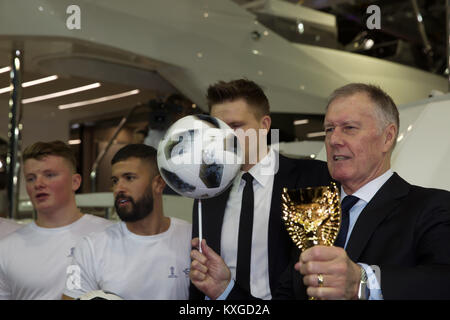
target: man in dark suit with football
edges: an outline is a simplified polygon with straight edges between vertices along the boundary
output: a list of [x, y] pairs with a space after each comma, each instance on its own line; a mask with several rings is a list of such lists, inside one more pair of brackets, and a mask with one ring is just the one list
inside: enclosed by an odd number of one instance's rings
[[[390, 169], [390, 158], [397, 139], [399, 124], [398, 111], [392, 99], [378, 87], [359, 83], [347, 85], [334, 91], [329, 100], [324, 123], [328, 167], [332, 177], [341, 183], [342, 218], [348, 220], [341, 228], [334, 247], [316, 246], [306, 250], [294, 259], [283, 275], [274, 297], [278, 299], [305, 299], [309, 296], [322, 299], [450, 299], [450, 200], [450, 192], [411, 185]], [[239, 288], [230, 290], [229, 272], [221, 259], [208, 246], [204, 245], [204, 255], [192, 251], [191, 282], [200, 287], [212, 298], [217, 298], [227, 288], [226, 296], [231, 299]]]
[[[261, 299], [271, 299], [275, 289], [278, 285], [280, 276], [288, 265], [293, 244], [288, 235], [283, 223], [281, 213], [281, 192], [283, 187], [292, 188], [326, 185], [331, 181], [325, 162], [313, 160], [290, 159], [281, 155], [273, 148], [267, 146], [267, 137], [271, 124], [269, 102], [262, 89], [252, 81], [243, 79], [227, 82], [222, 81], [208, 87], [207, 98], [211, 115], [224, 121], [235, 131], [245, 151], [245, 161], [240, 172], [229, 189], [215, 198], [202, 200], [203, 221], [202, 226], [203, 236], [208, 243], [224, 260], [230, 268], [233, 280], [243, 293], [236, 298], [243, 299], [250, 294]], [[193, 213], [193, 238], [198, 237], [197, 202], [195, 202]], [[203, 299], [204, 295], [191, 284], [190, 299]], [[249, 182], [243, 180], [250, 178]]]

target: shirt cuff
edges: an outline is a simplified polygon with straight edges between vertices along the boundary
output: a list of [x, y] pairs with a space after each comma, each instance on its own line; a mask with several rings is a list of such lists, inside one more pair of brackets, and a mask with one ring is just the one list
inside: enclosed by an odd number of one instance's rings
[[376, 265], [370, 265], [370, 266], [364, 263], [358, 263], [365, 271], [367, 275], [367, 284], [368, 296], [368, 300], [383, 300], [383, 297], [380, 284], [381, 276], [380, 268]]
[[[235, 282], [232, 278], [230, 281], [230, 282], [225, 290], [216, 300], [226, 300], [227, 298], [234, 286]], [[212, 300], [209, 297], [205, 296], [205, 300]]]

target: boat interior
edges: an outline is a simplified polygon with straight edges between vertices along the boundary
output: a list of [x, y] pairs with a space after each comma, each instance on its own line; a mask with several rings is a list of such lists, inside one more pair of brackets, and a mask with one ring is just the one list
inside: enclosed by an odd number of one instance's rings
[[[78, 205], [86, 212], [116, 220], [110, 183], [111, 157], [124, 145], [144, 139], [152, 125], [168, 126], [175, 112], [167, 101], [172, 96], [183, 97], [189, 113], [208, 113], [205, 95], [208, 86], [221, 80], [247, 78], [261, 85], [271, 102], [272, 130], [278, 130], [278, 141], [273, 141], [284, 155], [325, 160], [323, 121], [327, 97], [334, 89], [351, 82], [365, 82], [379, 85], [392, 96], [400, 111], [400, 132], [392, 160], [393, 169], [413, 184], [450, 190], [450, 108], [448, 54], [450, 25], [448, 1], [428, 0], [181, 0], [37, 0], [0, 0], [0, 214], [25, 223], [36, 217], [25, 189], [20, 153], [26, 146], [38, 141], [62, 140], [70, 144], [77, 156], [78, 166], [83, 182], [76, 196]], [[193, 199], [167, 193], [164, 197], [164, 209], [167, 215], [191, 221]]]

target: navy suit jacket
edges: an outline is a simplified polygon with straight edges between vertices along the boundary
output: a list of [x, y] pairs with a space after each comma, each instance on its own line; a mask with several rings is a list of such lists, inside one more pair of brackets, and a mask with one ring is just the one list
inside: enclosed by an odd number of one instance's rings
[[[381, 271], [380, 284], [384, 299], [450, 299], [450, 192], [442, 190], [418, 187], [410, 184], [395, 173], [392, 177], [382, 186], [361, 213], [350, 236], [346, 249], [348, 256], [352, 261], [365, 263], [369, 265], [378, 265]], [[299, 254], [297, 249], [288, 268], [285, 272], [274, 296], [277, 299], [307, 299], [306, 288], [303, 283], [301, 274], [294, 269], [293, 265], [298, 262]]]

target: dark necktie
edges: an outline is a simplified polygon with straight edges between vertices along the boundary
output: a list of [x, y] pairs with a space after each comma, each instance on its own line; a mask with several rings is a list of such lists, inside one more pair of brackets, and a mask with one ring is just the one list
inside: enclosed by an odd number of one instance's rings
[[237, 259], [236, 276], [236, 281], [241, 287], [250, 293], [250, 269], [251, 255], [252, 239], [253, 217], [254, 204], [253, 183], [253, 177], [248, 173], [244, 173], [242, 177], [246, 182], [243, 192], [239, 226]]
[[335, 242], [335, 246], [338, 246], [344, 248], [347, 237], [349, 226], [349, 212], [352, 207], [358, 202], [359, 198], [355, 196], [349, 195], [342, 200], [341, 207], [341, 226], [337, 238]]

